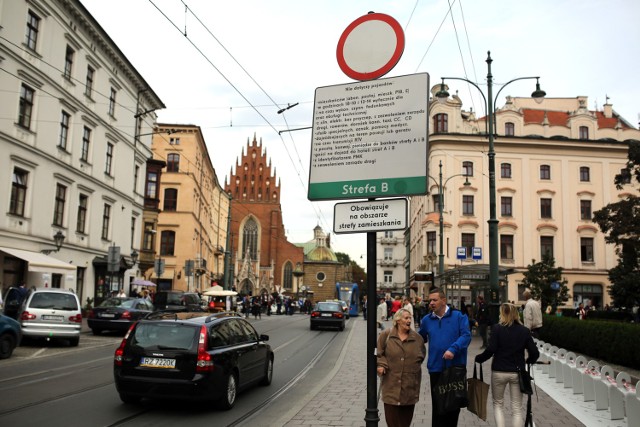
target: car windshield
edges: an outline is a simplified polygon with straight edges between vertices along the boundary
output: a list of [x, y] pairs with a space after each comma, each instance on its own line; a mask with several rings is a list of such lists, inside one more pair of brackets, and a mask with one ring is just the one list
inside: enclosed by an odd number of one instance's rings
[[108, 298], [99, 305], [98, 307], [115, 307], [132, 308], [134, 304], [135, 300], [134, 299], [114, 298]]
[[150, 323], [143, 322], [138, 324], [133, 335], [130, 340], [131, 345], [138, 346], [147, 349], [173, 349], [188, 350], [194, 348], [197, 342], [197, 336], [200, 330], [199, 327], [172, 322]]
[[30, 307], [36, 309], [51, 309], [73, 311], [78, 310], [78, 305], [76, 299], [73, 295], [60, 293], [40, 292], [42, 293], [35, 293], [32, 298], [29, 304]]
[[327, 302], [321, 302], [317, 304], [316, 309], [318, 311], [340, 311], [342, 310], [341, 306], [337, 303]]

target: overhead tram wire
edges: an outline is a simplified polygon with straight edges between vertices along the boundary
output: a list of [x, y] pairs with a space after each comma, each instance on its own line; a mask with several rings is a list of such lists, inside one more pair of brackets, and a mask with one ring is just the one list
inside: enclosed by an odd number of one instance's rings
[[[435, 34], [434, 35], [432, 40], [426, 50], [424, 54], [418, 64], [415, 71], [417, 73], [421, 65], [429, 51], [434, 42], [442, 27], [446, 21], [447, 17], [451, 11], [449, 7], [446, 13]], [[454, 0], [454, 4], [455, 4], [455, 0]]]
[[[454, 31], [456, 37], [456, 41], [461, 59], [462, 63], [463, 70], [465, 78], [470, 79], [467, 72], [463, 54], [460, 43], [456, 24], [455, 23], [451, 0], [448, 0], [451, 19]], [[475, 104], [473, 100], [473, 95], [468, 84], [467, 87], [471, 101], [475, 109]]]

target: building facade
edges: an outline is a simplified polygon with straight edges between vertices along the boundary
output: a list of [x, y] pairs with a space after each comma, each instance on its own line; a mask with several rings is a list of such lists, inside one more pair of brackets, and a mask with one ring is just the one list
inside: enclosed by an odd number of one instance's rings
[[404, 231], [387, 231], [376, 233], [376, 276], [377, 278], [376, 287], [379, 291], [392, 296], [405, 294], [407, 285], [407, 268], [405, 264], [407, 257]]
[[165, 107], [162, 102], [88, 11], [77, 0], [17, 1], [0, 2], [0, 33], [4, 40], [0, 47], [0, 64], [5, 72], [0, 75], [1, 102], [0, 115], [5, 118], [0, 124], [0, 178], [6, 197], [0, 198], [0, 211], [4, 212], [0, 226], [0, 263], [3, 267], [1, 286], [4, 290], [23, 281], [29, 286], [51, 286], [76, 290], [84, 306], [88, 299], [97, 300], [125, 285], [138, 272], [135, 264], [142, 224], [146, 162], [151, 156], [150, 134], [156, 117], [154, 111]]
[[[598, 308], [610, 303], [607, 271], [618, 264], [615, 247], [605, 244], [604, 236], [592, 219], [593, 212], [624, 197], [629, 188], [621, 191], [615, 188], [614, 177], [626, 165], [628, 148], [625, 140], [640, 140], [640, 133], [615, 112], [609, 103], [598, 111], [589, 110], [587, 97], [545, 99], [539, 104], [531, 98], [506, 98], [506, 105], [495, 112], [496, 207], [498, 223], [500, 269], [509, 272], [503, 283], [503, 299], [523, 303], [521, 280], [527, 265], [541, 261], [544, 254], [552, 255], [556, 266], [563, 267], [572, 299], [567, 306], [590, 299]], [[489, 175], [487, 151], [486, 118], [476, 118], [473, 112], [463, 110], [461, 99], [454, 95], [444, 103], [434, 102], [430, 104], [431, 131], [428, 150], [429, 194], [411, 199], [410, 271], [435, 267], [440, 253], [440, 187], [439, 166], [441, 162], [443, 181], [443, 252], [446, 270], [488, 264]], [[457, 285], [469, 296], [469, 283], [484, 278], [471, 276]], [[479, 261], [472, 258], [472, 248], [480, 248], [482, 256]], [[466, 248], [466, 257], [458, 259], [458, 248]], [[432, 95], [439, 89], [438, 85], [432, 89]]]
[[194, 125], [158, 124], [153, 136], [153, 158], [166, 163], [159, 186], [159, 211], [157, 223], [144, 223], [144, 229], [149, 235], [144, 241], [143, 251], [157, 252], [157, 258], [163, 261], [165, 271], [159, 272], [155, 267], [145, 270], [145, 277], [157, 283], [159, 290], [175, 289], [203, 292], [214, 282], [223, 283], [225, 270], [225, 252], [230, 211], [230, 197], [220, 185], [200, 128]]
[[233, 270], [233, 286], [241, 295], [259, 295], [288, 292], [293, 293], [296, 282], [294, 273], [298, 265], [302, 265], [304, 259], [303, 250], [288, 241], [285, 233], [280, 202], [280, 183], [265, 151], [254, 135], [252, 142], [248, 140], [235, 166], [235, 172], [231, 169], [228, 182], [225, 182], [225, 191], [231, 196], [230, 251], [232, 255], [230, 262]]

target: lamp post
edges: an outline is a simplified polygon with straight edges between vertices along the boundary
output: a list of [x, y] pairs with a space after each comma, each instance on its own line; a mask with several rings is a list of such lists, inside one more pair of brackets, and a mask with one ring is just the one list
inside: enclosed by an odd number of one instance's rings
[[492, 315], [492, 320], [497, 320], [497, 307], [499, 304], [499, 287], [498, 283], [499, 279], [498, 249], [498, 221], [496, 215], [495, 155], [494, 140], [495, 113], [494, 112], [499, 93], [509, 84], [519, 80], [536, 79], [536, 90], [530, 95], [537, 103], [541, 102], [546, 93], [540, 89], [539, 76], [527, 77], [521, 77], [513, 79], [504, 84], [493, 98], [493, 77], [491, 71], [491, 66], [492, 60], [489, 50], [486, 61], [488, 70], [487, 75], [487, 96], [485, 96], [482, 90], [477, 84], [465, 78], [451, 77], [442, 77], [441, 89], [435, 95], [438, 99], [443, 101], [447, 99], [449, 95], [445, 88], [444, 81], [445, 79], [465, 81], [478, 89], [484, 100], [487, 112], [487, 123], [489, 146], [488, 152], [489, 174], [489, 191], [490, 217], [488, 221], [489, 229], [489, 274], [490, 296], [490, 305], [493, 306]]
[[40, 251], [42, 253], [46, 255], [49, 255], [50, 253], [57, 252], [60, 250], [66, 237], [59, 229], [53, 237], [54, 242], [56, 249], [44, 249]]
[[455, 177], [461, 176], [465, 176], [464, 186], [470, 186], [471, 184], [468, 180], [468, 175], [465, 173], [456, 174], [448, 177], [443, 184], [442, 161], [439, 161], [439, 180], [437, 183], [434, 177], [428, 176], [438, 184], [439, 198], [439, 235], [438, 276], [441, 276], [444, 272], [444, 259], [443, 236], [444, 229], [443, 208], [444, 199], [443, 198], [443, 192], [449, 180]]

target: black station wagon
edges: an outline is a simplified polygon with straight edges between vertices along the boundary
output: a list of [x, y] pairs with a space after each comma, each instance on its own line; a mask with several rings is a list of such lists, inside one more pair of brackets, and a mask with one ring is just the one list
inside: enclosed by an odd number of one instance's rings
[[136, 403], [143, 398], [163, 398], [214, 401], [223, 409], [229, 409], [234, 406], [238, 392], [254, 384], [268, 385], [272, 382], [274, 354], [270, 346], [265, 342], [270, 338], [266, 335], [259, 335], [250, 323], [233, 313], [156, 312], [136, 323], [130, 328], [116, 352], [114, 359], [114, 375], [116, 387], [122, 401], [126, 403]]

